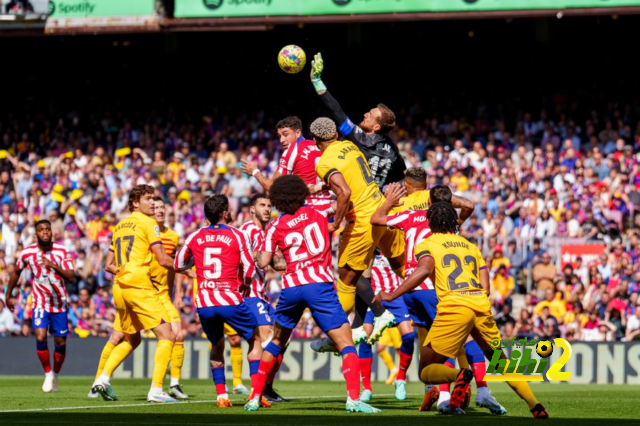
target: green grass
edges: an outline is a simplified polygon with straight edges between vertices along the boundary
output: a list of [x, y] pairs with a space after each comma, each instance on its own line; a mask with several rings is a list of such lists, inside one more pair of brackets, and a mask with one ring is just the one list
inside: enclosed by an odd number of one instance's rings
[[[409, 396], [405, 402], [396, 401], [392, 394], [394, 387], [375, 382], [373, 405], [384, 410], [378, 415], [348, 414], [344, 412], [345, 387], [343, 382], [316, 381], [312, 382], [281, 382], [276, 385], [282, 396], [295, 398], [292, 402], [276, 404], [270, 409], [262, 409], [256, 413], [244, 413], [242, 406], [245, 401], [241, 396], [231, 395], [234, 408], [218, 409], [215, 404], [215, 387], [208, 380], [187, 380], [182, 383], [184, 390], [192, 396], [190, 403], [174, 404], [150, 404], [146, 402], [146, 395], [150, 382], [142, 379], [114, 380], [112, 384], [119, 397], [117, 403], [86, 398], [92, 379], [61, 376], [59, 393], [45, 394], [41, 392], [42, 377], [0, 376], [0, 425], [27, 424], [126, 425], [230, 425], [256, 424], [265, 426], [304, 425], [356, 425], [364, 423], [368, 426], [380, 426], [415, 425], [424, 422], [441, 425], [468, 424], [473, 426], [492, 425], [506, 425], [533, 421], [525, 404], [504, 384], [491, 384], [492, 393], [510, 413], [504, 417], [491, 416], [486, 409], [469, 408], [466, 416], [443, 416], [436, 412], [420, 413], [416, 410], [422, 400], [422, 384], [408, 383]], [[532, 385], [536, 395], [549, 411], [551, 418], [547, 423], [566, 426], [571, 424], [609, 426], [640, 424], [640, 386], [622, 385], [557, 385], [545, 383]], [[610, 419], [612, 424], [604, 424]]]

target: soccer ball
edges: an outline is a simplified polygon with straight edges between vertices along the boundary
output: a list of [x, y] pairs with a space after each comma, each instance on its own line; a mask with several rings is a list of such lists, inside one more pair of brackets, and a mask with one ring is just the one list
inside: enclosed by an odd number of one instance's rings
[[278, 63], [281, 69], [287, 73], [292, 74], [300, 72], [304, 67], [306, 63], [306, 55], [303, 49], [296, 45], [289, 45], [282, 48], [278, 55]]
[[537, 343], [536, 348], [536, 352], [539, 356], [543, 358], [547, 358], [551, 355], [553, 351], [553, 347], [551, 342], [547, 340], [542, 340]]

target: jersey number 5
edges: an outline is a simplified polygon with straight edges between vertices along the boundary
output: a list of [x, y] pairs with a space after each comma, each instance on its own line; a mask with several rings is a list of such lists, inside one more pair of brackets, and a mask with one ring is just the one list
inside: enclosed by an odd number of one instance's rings
[[222, 267], [221, 260], [214, 256], [219, 256], [222, 252], [222, 248], [207, 247], [204, 251], [204, 257], [203, 262], [205, 267], [210, 269], [205, 269], [203, 272], [204, 278], [212, 280], [220, 278], [222, 271]]
[[476, 279], [478, 279], [478, 270], [476, 258], [470, 255], [464, 256], [464, 265], [468, 266], [472, 264], [472, 273], [475, 278], [471, 278], [470, 282], [456, 282], [456, 280], [463, 272], [462, 263], [459, 257], [453, 254], [446, 254], [443, 259], [443, 267], [448, 268], [451, 266], [451, 262], [455, 263], [455, 269], [448, 275], [448, 282], [450, 290], [456, 290], [467, 289], [471, 286], [475, 289], [482, 289], [482, 287]]

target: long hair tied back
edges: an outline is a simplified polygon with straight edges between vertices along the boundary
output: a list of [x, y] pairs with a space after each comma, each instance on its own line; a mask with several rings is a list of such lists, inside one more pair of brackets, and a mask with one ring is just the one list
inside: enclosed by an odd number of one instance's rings
[[458, 214], [451, 204], [447, 202], [437, 202], [430, 206], [427, 212], [427, 217], [431, 231], [435, 233], [458, 233], [459, 229]]

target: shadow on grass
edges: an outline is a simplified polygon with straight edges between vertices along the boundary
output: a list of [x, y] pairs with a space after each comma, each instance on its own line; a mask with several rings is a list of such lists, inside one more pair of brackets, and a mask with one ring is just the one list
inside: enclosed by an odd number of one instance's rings
[[[206, 425], [229, 426], [246, 425], [277, 426], [294, 425], [309, 426], [346, 425], [365, 424], [369, 426], [409, 425], [413, 426], [424, 421], [429, 422], [437, 422], [438, 426], [465, 424], [475, 426], [487, 426], [519, 424], [524, 421], [531, 421], [530, 417], [507, 416], [503, 417], [490, 416], [483, 412], [470, 410], [466, 416], [445, 416], [434, 413], [415, 413], [415, 415], [403, 415], [387, 412], [387, 415], [349, 414], [323, 407], [306, 408], [307, 415], [298, 414], [298, 407], [291, 407], [296, 414], [277, 413], [266, 409], [256, 413], [244, 413], [240, 405], [224, 411], [212, 406], [210, 414], [162, 413], [143, 414], [139, 413], [65, 413], [57, 412], [35, 413], [4, 413], [0, 420], [1, 425], [47, 424], [52, 425], [66, 424], [73, 425], [135, 425], [142, 426], [151, 425], [155, 426], [174, 425]], [[618, 426], [638, 426], [638, 420], [605, 418], [592, 419], [562, 418], [546, 420], [545, 425], [568, 426], [600, 426], [609, 422]]]

